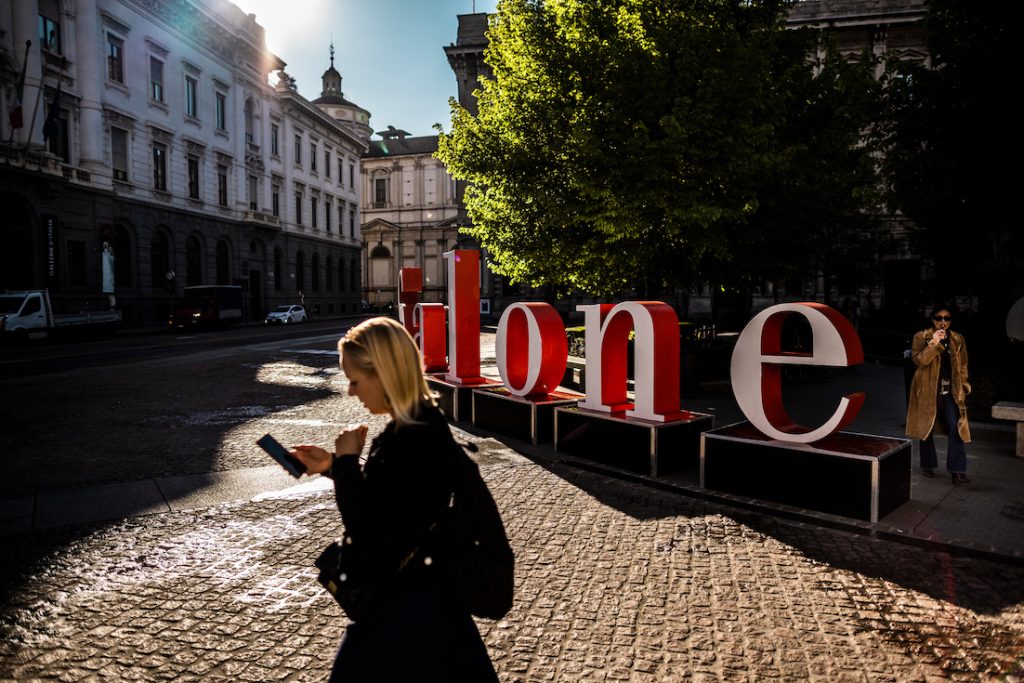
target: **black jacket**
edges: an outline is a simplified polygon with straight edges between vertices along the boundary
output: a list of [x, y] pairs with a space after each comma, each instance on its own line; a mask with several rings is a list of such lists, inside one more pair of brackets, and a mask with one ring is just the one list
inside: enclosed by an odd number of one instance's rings
[[[424, 405], [416, 424], [399, 427], [392, 420], [372, 442], [368, 458], [361, 469], [356, 457], [336, 458], [330, 474], [335, 483], [336, 500], [345, 528], [345, 551], [362, 580], [395, 584], [399, 589], [446, 585], [449, 576], [446, 526], [443, 522], [452, 490], [454, 457], [459, 447], [454, 441], [447, 422], [439, 408]], [[399, 567], [415, 552], [399, 574]]]

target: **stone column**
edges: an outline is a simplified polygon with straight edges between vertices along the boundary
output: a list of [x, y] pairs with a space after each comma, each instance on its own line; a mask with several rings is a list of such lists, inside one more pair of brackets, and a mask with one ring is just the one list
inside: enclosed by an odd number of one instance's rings
[[76, 84], [81, 95], [79, 116], [80, 120], [78, 139], [80, 147], [80, 166], [95, 170], [104, 166], [102, 141], [104, 140], [101, 95], [102, 82], [105, 77], [104, 63], [100, 56], [104, 45], [99, 28], [96, 0], [78, 0], [76, 23], [77, 75]]

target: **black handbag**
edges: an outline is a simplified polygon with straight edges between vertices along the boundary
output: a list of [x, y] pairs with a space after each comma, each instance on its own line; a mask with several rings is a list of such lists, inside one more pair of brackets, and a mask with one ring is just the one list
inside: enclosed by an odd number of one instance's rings
[[[389, 593], [392, 586], [406, 566], [419, 551], [420, 546], [416, 547], [401, 560], [395, 573], [385, 580], [371, 581], [359, 576], [358, 572], [353, 573], [350, 562], [346, 561], [345, 545], [338, 542], [331, 542], [322, 552], [314, 564], [319, 570], [317, 580], [334, 598], [352, 621], [359, 621], [372, 613]], [[436, 522], [427, 530], [427, 538], [432, 533], [437, 524]]]
[[335, 599], [350, 619], [355, 622], [363, 619], [371, 613], [379, 602], [383, 592], [378, 586], [366, 581], [359, 581], [357, 577], [352, 576], [345, 560], [344, 546], [337, 542], [332, 542], [323, 551], [314, 563], [319, 570], [318, 581]]

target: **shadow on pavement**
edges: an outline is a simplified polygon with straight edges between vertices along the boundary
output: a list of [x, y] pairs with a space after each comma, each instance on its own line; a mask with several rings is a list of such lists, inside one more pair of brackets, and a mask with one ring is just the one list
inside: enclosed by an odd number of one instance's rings
[[[738, 508], [726, 503], [689, 496], [677, 490], [667, 490], [619, 473], [591, 469], [586, 463], [570, 460], [551, 450], [531, 447], [514, 440], [495, 436], [495, 441], [519, 452], [531, 461], [606, 505], [638, 520], [676, 516], [692, 519], [712, 515], [725, 517], [788, 546], [814, 562], [828, 565], [836, 569], [878, 578], [945, 602], [983, 614], [996, 614], [1007, 608], [1024, 602], [1024, 566], [974, 557], [954, 555], [935, 544], [913, 545], [828, 526], [780, 517], [758, 511]], [[494, 436], [460, 423], [458, 427], [478, 436]], [[679, 547], [696, 553], [691, 540], [680, 542]]]
[[[336, 424], [311, 417], [325, 414], [316, 404], [335, 396], [336, 362], [282, 352], [269, 359], [266, 353], [225, 354], [194, 364], [179, 360], [119, 367], [115, 370], [89, 369], [8, 381], [0, 398], [0, 451], [5, 455], [5, 472], [0, 484], [0, 503], [27, 502], [29, 530], [4, 534], [5, 561], [0, 568], [0, 586], [6, 605], [26, 577], [47, 577], [50, 567], [68, 555], [79, 541], [114, 528], [122, 520], [142, 514], [185, 508], [213, 479], [229, 479], [240, 470], [256, 470], [274, 464], [254, 443], [259, 436], [270, 431], [284, 444], [317, 443], [337, 431]], [[153, 495], [136, 495], [151, 488]], [[15, 506], [4, 505], [5, 515]], [[77, 509], [89, 515], [75, 517]]]

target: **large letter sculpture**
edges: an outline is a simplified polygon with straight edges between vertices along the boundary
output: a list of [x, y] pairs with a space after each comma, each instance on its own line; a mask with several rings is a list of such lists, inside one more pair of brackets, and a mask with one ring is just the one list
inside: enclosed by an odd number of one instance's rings
[[476, 250], [453, 250], [443, 254], [447, 262], [448, 284], [448, 370], [444, 380], [456, 384], [483, 384], [486, 380], [480, 375], [480, 252]]
[[551, 305], [542, 302], [514, 303], [504, 311], [499, 322], [496, 337], [496, 361], [499, 372], [507, 390], [513, 395], [533, 397], [544, 396], [556, 390], [564, 374], [568, 355], [567, 339], [564, 326], [558, 313]]
[[[738, 338], [731, 362], [731, 380], [737, 403], [752, 425], [766, 435], [777, 440], [796, 443], [811, 443], [820, 440], [852, 422], [863, 403], [865, 395], [859, 392], [842, 397], [838, 408], [827, 422], [816, 429], [809, 430], [795, 423], [788, 415], [782, 402], [781, 379], [782, 364], [845, 367], [863, 362], [863, 352], [857, 333], [847, 319], [834, 309], [819, 303], [801, 302], [770, 307], [753, 318]], [[813, 352], [805, 355], [785, 354], [781, 351], [781, 332], [783, 321], [792, 313], [803, 315], [811, 325]]]
[[441, 373], [448, 370], [446, 348], [446, 330], [445, 319], [447, 307], [440, 303], [422, 303], [416, 305], [413, 314], [413, 322], [417, 330], [414, 338], [420, 351], [424, 372], [429, 373]]
[[399, 275], [399, 297], [398, 314], [399, 320], [412, 336], [416, 336], [418, 330], [414, 315], [415, 308], [419, 301], [419, 295], [422, 290], [422, 269], [409, 267], [401, 269]]
[[[587, 353], [586, 398], [578, 404], [581, 408], [610, 413], [625, 411], [627, 417], [660, 422], [667, 422], [685, 418], [688, 414], [679, 409], [679, 335], [678, 318], [671, 307], [661, 302], [623, 302], [614, 306], [606, 304], [578, 306], [576, 310], [584, 312], [585, 340]], [[635, 330], [634, 360], [635, 372], [635, 396], [632, 405], [627, 400], [627, 346], [630, 329]]]

